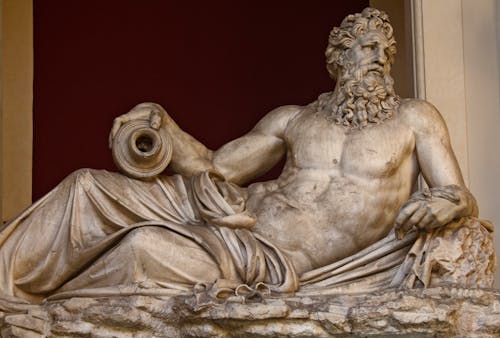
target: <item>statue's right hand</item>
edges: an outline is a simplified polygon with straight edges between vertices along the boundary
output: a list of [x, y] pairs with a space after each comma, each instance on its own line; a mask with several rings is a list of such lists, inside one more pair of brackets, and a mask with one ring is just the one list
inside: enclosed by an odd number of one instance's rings
[[157, 104], [153, 103], [141, 103], [135, 107], [127, 113], [120, 116], [114, 119], [113, 125], [109, 137], [109, 147], [111, 148], [113, 144], [113, 141], [118, 131], [122, 126], [124, 124], [130, 121], [139, 120], [149, 120], [152, 128], [157, 130], [162, 126], [162, 121], [167, 114], [163, 108]]

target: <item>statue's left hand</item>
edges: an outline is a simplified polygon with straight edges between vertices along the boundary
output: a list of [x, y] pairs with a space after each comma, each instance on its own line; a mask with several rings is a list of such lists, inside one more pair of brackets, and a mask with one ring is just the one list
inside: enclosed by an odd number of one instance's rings
[[413, 227], [423, 230], [431, 230], [445, 225], [458, 218], [469, 216], [478, 216], [478, 212], [476, 200], [466, 187], [453, 184], [451, 185], [439, 186], [428, 189], [426, 188], [413, 194], [404, 205], [400, 209], [394, 223], [397, 238], [401, 239]]
[[431, 230], [445, 225], [452, 221], [457, 215], [457, 205], [443, 198], [432, 198], [428, 200], [410, 200], [400, 208], [399, 212], [395, 220], [395, 231], [397, 239], [402, 239], [411, 228], [415, 227], [421, 230]]
[[161, 126], [163, 116], [165, 115], [165, 111], [158, 105], [154, 103], [141, 103], [135, 107], [127, 113], [120, 116], [114, 119], [113, 125], [109, 137], [109, 146], [111, 149], [115, 136], [122, 125], [130, 121], [139, 120], [149, 120], [151, 128], [158, 130]]

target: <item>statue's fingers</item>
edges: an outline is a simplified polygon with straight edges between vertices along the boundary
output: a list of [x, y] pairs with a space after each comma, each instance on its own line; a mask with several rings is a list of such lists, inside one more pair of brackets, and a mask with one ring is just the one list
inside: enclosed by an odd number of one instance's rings
[[421, 206], [402, 224], [401, 224], [397, 230], [397, 235], [400, 239], [419, 222], [426, 214], [426, 208], [422, 206]]
[[109, 142], [109, 146], [111, 149], [113, 142], [114, 138], [121, 127], [126, 121], [126, 119], [122, 116], [115, 118], [113, 124], [112, 128], [110, 132], [108, 142]]
[[415, 224], [416, 227], [422, 230], [428, 230], [432, 229], [437, 220], [435, 214], [429, 209], [428, 209], [424, 216]]
[[402, 239], [410, 228], [407, 228], [405, 225], [415, 212], [421, 208], [421, 202], [413, 203], [405, 204], [400, 210], [395, 220], [394, 224], [395, 230], [395, 234], [397, 239]]
[[412, 203], [404, 205], [399, 211], [397, 216], [394, 222], [395, 227], [397, 228], [406, 223], [408, 219], [412, 216], [414, 212], [420, 208], [422, 204], [421, 202], [415, 202], [417, 203]]
[[109, 148], [112, 148], [114, 138], [119, 128], [120, 127], [116, 127], [116, 124], [114, 124], [110, 132], [108, 140], [109, 146]]
[[439, 211], [430, 212], [429, 210], [429, 214], [424, 217], [418, 225], [419, 228], [423, 229], [430, 230], [444, 226], [453, 220], [453, 214], [447, 210], [437, 210]]
[[426, 215], [428, 211], [426, 207], [425, 206], [421, 206], [418, 210], [415, 211], [407, 221], [407, 222], [402, 225], [402, 227], [405, 231], [409, 231], [412, 227], [416, 226]]
[[153, 129], [157, 130], [161, 127], [162, 119], [162, 118], [159, 111], [157, 110], [153, 110], [150, 115], [150, 125]]

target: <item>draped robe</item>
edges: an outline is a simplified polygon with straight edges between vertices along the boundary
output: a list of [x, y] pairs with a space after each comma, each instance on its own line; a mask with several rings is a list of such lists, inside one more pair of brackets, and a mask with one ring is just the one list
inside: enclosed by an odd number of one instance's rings
[[[441, 281], [486, 287], [493, 283], [494, 255], [490, 223], [473, 219], [462, 220], [449, 227], [428, 233], [411, 232], [402, 240], [397, 240], [392, 231], [386, 237], [354, 255], [298, 276], [290, 259], [269, 241], [251, 230], [254, 220], [245, 207], [245, 190], [206, 172], [188, 179], [178, 175], [157, 177], [150, 181], [141, 181], [105, 171], [82, 169], [70, 175], [53, 190], [8, 224], [0, 234], [0, 298], [25, 300], [35, 304], [48, 297], [57, 298], [88, 295], [164, 294], [173, 295], [205, 292], [215, 297], [229, 293], [250, 294], [257, 292], [309, 295], [371, 291], [390, 286], [433, 286]], [[456, 246], [458, 251], [452, 259], [443, 250], [443, 240]], [[476, 238], [471, 248], [463, 249], [466, 238]], [[467, 261], [463, 274], [455, 268]], [[466, 273], [472, 269], [476, 274]]]

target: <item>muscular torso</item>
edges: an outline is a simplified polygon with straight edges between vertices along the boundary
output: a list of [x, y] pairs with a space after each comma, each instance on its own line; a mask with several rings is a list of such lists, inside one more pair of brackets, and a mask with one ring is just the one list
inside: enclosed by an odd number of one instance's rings
[[287, 162], [281, 175], [277, 180], [249, 186], [248, 208], [258, 217], [254, 230], [271, 241], [291, 257], [299, 273], [333, 262], [356, 252], [385, 236], [390, 230], [399, 208], [408, 198], [417, 175], [417, 165], [414, 153], [415, 143], [413, 132], [395, 117], [381, 124], [350, 132], [345, 128], [327, 120], [324, 116], [306, 108], [290, 119], [284, 134], [287, 150]]

